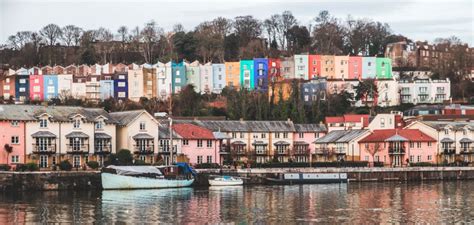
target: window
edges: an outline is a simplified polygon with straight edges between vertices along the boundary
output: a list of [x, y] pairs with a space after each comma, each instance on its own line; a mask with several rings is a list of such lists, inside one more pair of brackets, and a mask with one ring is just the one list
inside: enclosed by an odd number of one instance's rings
[[431, 161], [432, 159], [432, 155], [428, 155], [427, 158], [428, 161]]
[[183, 145], [187, 145], [185, 146], [189, 145], [189, 140], [184, 140], [182, 141]]
[[409, 158], [410, 163], [411, 162], [414, 162], [414, 156], [412, 154]]
[[414, 148], [414, 142], [409, 142], [410, 148]]
[[181, 78], [176, 78], [175, 81], [175, 83], [181, 83]]
[[369, 161], [369, 156], [365, 156], [365, 161]]
[[207, 140], [207, 146], [208, 148], [212, 147], [212, 140]]
[[197, 147], [203, 147], [203, 141], [202, 140], [198, 140], [197, 143]]
[[33, 89], [34, 92], [40, 92], [40, 86], [34, 86]]
[[118, 82], [118, 87], [125, 87], [126, 85], [126, 83], [124, 82]]
[[237, 138], [237, 133], [236, 132], [232, 132], [232, 138]]
[[258, 134], [256, 133], [254, 133], [253, 136], [254, 139], [258, 139]]
[[201, 156], [197, 156], [197, 162], [198, 164], [202, 164], [203, 162], [203, 157]]
[[417, 157], [417, 162], [421, 162], [421, 156], [419, 154]]
[[39, 166], [40, 168], [44, 168], [48, 167], [48, 156], [46, 155], [40, 155], [39, 162]]
[[26, 83], [26, 79], [20, 79], [19, 82], [21, 84], [25, 84]]
[[299, 134], [298, 132], [299, 138], [304, 138], [304, 133], [300, 132]]
[[375, 156], [375, 160], [373, 161], [379, 162], [380, 161], [380, 157], [379, 156]]
[[39, 79], [34, 79], [34, 83], [37, 84], [39, 84]]
[[317, 138], [319, 138], [319, 133], [317, 131], [315, 134], [314, 132], [314, 137]]
[[77, 155], [74, 155], [73, 158], [73, 167], [75, 168], [79, 168], [81, 164], [81, 157]]
[[19, 92], [25, 92], [26, 90], [26, 88], [22, 87], [20, 87], [19, 90]]
[[19, 136], [12, 136], [11, 139], [11, 144], [19, 144]]
[[449, 129], [445, 129], [444, 131], [445, 135], [448, 135], [449, 133]]
[[421, 148], [421, 142], [417, 142], [417, 148]]
[[98, 121], [96, 124], [96, 129], [100, 130], [103, 129], [104, 123], [103, 121]]
[[20, 126], [19, 125], [19, 121], [15, 120], [14, 120], [10, 122], [11, 124], [11, 126], [16, 127]]
[[19, 163], [19, 156], [17, 155], [12, 155], [11, 158], [11, 163]]
[[126, 96], [125, 92], [119, 92], [118, 95], [119, 98], [125, 98]]
[[207, 163], [212, 163], [212, 156], [207, 156]]
[[242, 132], [240, 132], [240, 138], [244, 138], [244, 133]]
[[46, 119], [41, 119], [40, 122], [40, 128], [46, 128], [48, 124], [48, 120]]
[[266, 133], [262, 133], [261, 136], [261, 138], [266, 138]]
[[73, 123], [73, 128], [80, 128], [80, 126], [81, 120], [79, 119], [75, 119]]
[[383, 118], [381, 118], [380, 123], [380, 127], [383, 128], [385, 127], [385, 119]]
[[145, 131], [146, 129], [146, 127], [145, 122], [140, 122], [139, 129], [140, 127], [140, 131]]
[[275, 138], [280, 138], [280, 133], [275, 133]]
[[283, 138], [288, 138], [288, 133], [286, 132], [283, 133]]

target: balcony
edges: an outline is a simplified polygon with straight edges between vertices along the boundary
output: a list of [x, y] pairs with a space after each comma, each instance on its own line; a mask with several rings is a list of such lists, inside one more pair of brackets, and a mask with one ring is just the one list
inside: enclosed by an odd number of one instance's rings
[[315, 151], [315, 155], [328, 155], [333, 153], [333, 149], [331, 148], [316, 148]]
[[97, 155], [104, 154], [110, 154], [112, 150], [112, 145], [110, 144], [103, 144], [101, 145], [95, 145], [94, 148], [94, 154], [99, 154]]
[[306, 155], [306, 156], [310, 154], [310, 149], [306, 148], [307, 149], [302, 149], [294, 148], [293, 151], [293, 155], [297, 156]]
[[460, 153], [463, 154], [474, 154], [474, 147], [461, 147], [460, 149]]
[[258, 155], [256, 156], [263, 155], [261, 156], [266, 155], [264, 156], [268, 155], [268, 150], [264, 149], [266, 150], [256, 150], [252, 151], [253, 155]]
[[228, 146], [222, 145], [224, 146], [220, 146], [219, 149], [219, 153], [222, 154], [230, 154], [230, 146]]
[[241, 156], [246, 155], [246, 149], [237, 149], [233, 148], [235, 149], [231, 149], [231, 152], [236, 153], [234, 154], [239, 155]]
[[443, 147], [443, 154], [448, 155], [452, 155], [456, 153], [456, 152], [454, 147]]
[[56, 152], [56, 145], [54, 144], [49, 144], [51, 145], [45, 144], [33, 144], [33, 150], [32, 152], [36, 154], [55, 154]]
[[389, 147], [389, 155], [402, 155], [406, 153], [404, 152], [406, 152], [404, 147]]
[[346, 153], [346, 149], [343, 147], [338, 147], [334, 148], [334, 153], [337, 155], [345, 155]]
[[289, 155], [289, 149], [279, 149], [274, 152], [275, 155], [284, 156]]
[[67, 144], [66, 147], [66, 152], [69, 154], [85, 154], [89, 153], [89, 145], [75, 145]]
[[[162, 154], [170, 154], [170, 147], [167, 145], [163, 145], [165, 146], [159, 146], [159, 152], [157, 153]], [[177, 154], [177, 152], [176, 148], [173, 148], [173, 154]]]
[[149, 154], [153, 154], [154, 152], [154, 146], [152, 145], [135, 145], [133, 146], [134, 150], [133, 153], [136, 154], [142, 154], [140, 155]]

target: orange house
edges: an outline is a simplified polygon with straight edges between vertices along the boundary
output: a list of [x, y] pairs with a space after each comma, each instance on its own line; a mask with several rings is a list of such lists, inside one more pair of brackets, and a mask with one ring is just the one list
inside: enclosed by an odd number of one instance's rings
[[240, 62], [225, 62], [225, 68], [226, 80], [225, 82], [228, 87], [240, 88]]

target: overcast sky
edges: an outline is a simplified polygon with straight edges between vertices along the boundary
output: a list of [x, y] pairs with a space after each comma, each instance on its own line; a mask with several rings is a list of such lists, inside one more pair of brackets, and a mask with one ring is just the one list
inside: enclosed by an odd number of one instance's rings
[[22, 30], [37, 31], [47, 24], [54, 23], [61, 26], [73, 24], [85, 29], [108, 28], [115, 32], [120, 25], [125, 25], [131, 28], [138, 25], [142, 27], [146, 21], [154, 20], [166, 30], [171, 30], [174, 24], [179, 23], [183, 24], [186, 30], [193, 29], [198, 23], [221, 16], [231, 18], [241, 15], [251, 15], [262, 20], [272, 15], [289, 9], [302, 25], [308, 25], [320, 10], [328, 10], [334, 16], [345, 19], [349, 14], [355, 18], [369, 18], [374, 20], [388, 23], [394, 33], [405, 35], [414, 40], [425, 40], [432, 41], [438, 37], [448, 37], [454, 35], [474, 47], [474, 0], [404, 0], [400, 1], [390, 0], [308, 0], [300, 1], [288, 0], [284, 1], [278, 0], [189, 0], [185, 1], [175, 0], [141, 0], [137, 1], [125, 0], [0, 0], [0, 43], [5, 44], [8, 36]]

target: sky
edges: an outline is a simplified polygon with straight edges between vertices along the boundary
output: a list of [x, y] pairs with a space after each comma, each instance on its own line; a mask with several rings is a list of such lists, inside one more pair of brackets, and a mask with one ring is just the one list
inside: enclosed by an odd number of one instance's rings
[[219, 17], [233, 18], [242, 15], [251, 15], [261, 20], [267, 19], [270, 15], [290, 10], [302, 25], [309, 25], [320, 10], [327, 10], [336, 17], [343, 19], [350, 15], [354, 18], [366, 18], [381, 22], [388, 23], [395, 34], [402, 34], [413, 40], [432, 41], [438, 37], [448, 37], [454, 35], [474, 47], [474, 0], [340, 0], [195, 0], [139, 0], [135, 1], [129, 0], [0, 0], [0, 44], [5, 44], [9, 35], [14, 34], [19, 31], [37, 31], [49, 23], [53, 23], [63, 26], [71, 24], [87, 29], [107, 28], [114, 32], [123, 24], [131, 28], [138, 26], [143, 27], [146, 22], [153, 20], [166, 30], [171, 30], [174, 24], [181, 23], [186, 30], [191, 30], [201, 22]]

